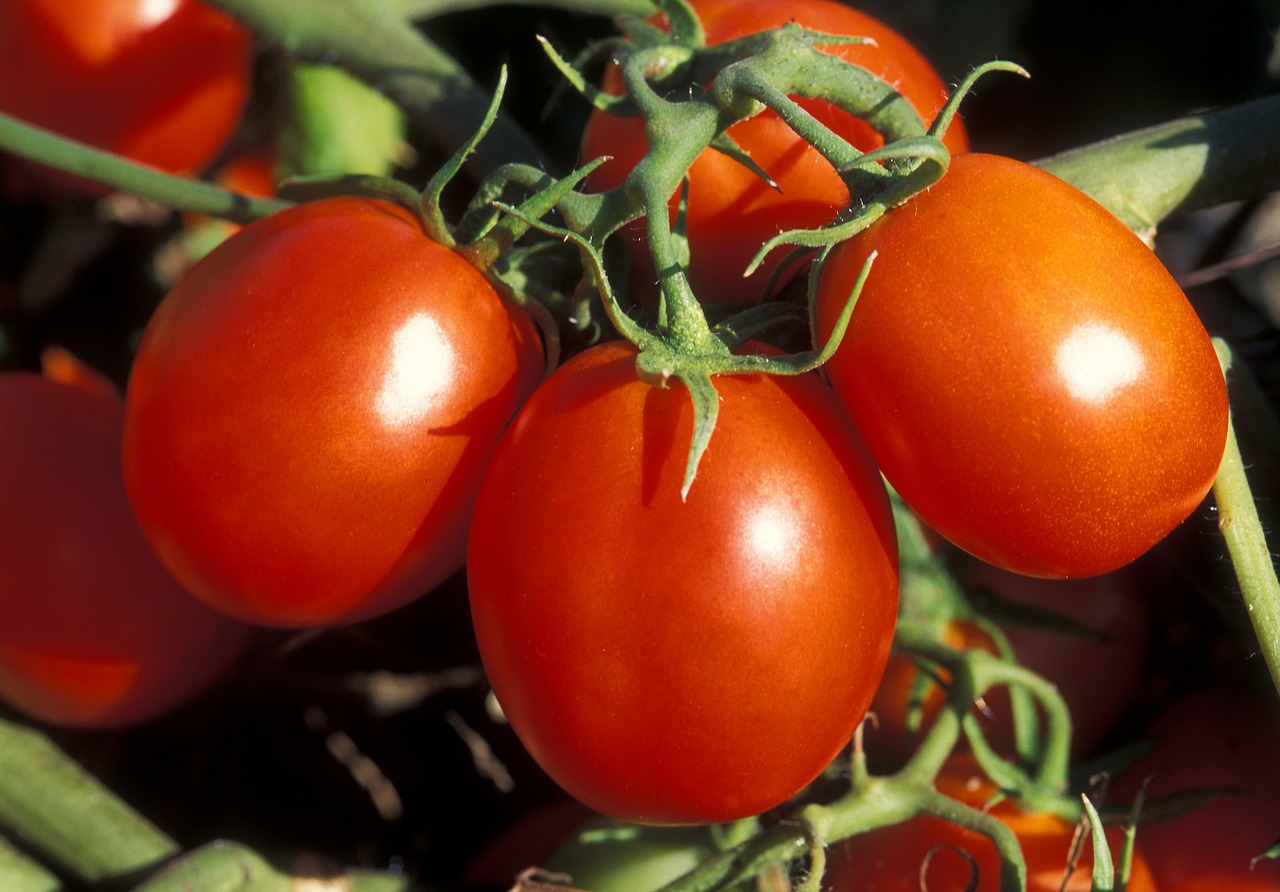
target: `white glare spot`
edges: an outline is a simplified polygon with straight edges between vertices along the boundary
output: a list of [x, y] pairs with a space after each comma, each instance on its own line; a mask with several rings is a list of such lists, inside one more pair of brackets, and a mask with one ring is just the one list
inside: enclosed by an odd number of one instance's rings
[[1122, 332], [1098, 323], [1091, 323], [1077, 327], [1058, 346], [1055, 356], [1056, 368], [1068, 390], [1076, 399], [1097, 403], [1103, 402], [1124, 386], [1137, 380], [1143, 371], [1143, 357], [1137, 346]]
[[401, 425], [419, 419], [429, 411], [436, 397], [447, 385], [454, 363], [453, 352], [448, 340], [436, 321], [425, 314], [415, 314], [393, 335], [390, 367], [377, 397], [377, 410], [385, 422], [391, 425]]
[[747, 533], [752, 553], [758, 557], [773, 564], [781, 563], [787, 561], [793, 549], [793, 532], [786, 514], [773, 510], [765, 509], [756, 512], [749, 521]]
[[171, 17], [178, 5], [179, 0], [144, 0], [138, 12], [141, 23], [147, 26], [155, 26]]

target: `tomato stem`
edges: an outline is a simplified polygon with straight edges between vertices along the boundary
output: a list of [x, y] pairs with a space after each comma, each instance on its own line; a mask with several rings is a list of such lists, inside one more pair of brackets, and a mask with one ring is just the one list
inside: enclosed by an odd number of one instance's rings
[[278, 199], [257, 197], [228, 190], [212, 184], [164, 172], [36, 127], [0, 112], [0, 147], [15, 154], [112, 187], [151, 199], [169, 207], [245, 223], [288, 207], [293, 203]]
[[29, 727], [0, 719], [0, 824], [20, 829], [27, 846], [58, 861], [86, 881], [96, 882], [129, 874], [154, 865], [178, 852], [178, 846], [92, 777], [41, 733]]
[[[1229, 421], [1224, 457], [1213, 486], [1213, 494], [1218, 510], [1218, 525], [1228, 549], [1246, 607], [1274, 686], [1280, 692], [1280, 583], [1254, 500], [1236, 436], [1234, 421]], [[1233, 366], [1231, 350], [1222, 340], [1214, 339], [1232, 393], [1233, 413], [1238, 409], [1240, 387], [1244, 384], [1247, 371]]]

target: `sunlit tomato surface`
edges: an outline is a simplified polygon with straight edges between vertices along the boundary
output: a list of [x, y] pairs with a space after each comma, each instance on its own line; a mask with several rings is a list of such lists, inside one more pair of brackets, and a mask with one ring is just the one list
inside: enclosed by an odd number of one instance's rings
[[117, 398], [26, 373], [0, 374], [0, 488], [5, 493], [0, 512], [0, 698], [36, 718], [54, 723], [94, 728], [127, 725], [153, 718], [191, 699], [226, 671], [248, 642], [248, 629], [191, 598], [164, 568], [149, 547], [130, 511], [119, 462], [123, 407]]
[[[1147, 602], [1132, 574], [1123, 571], [1081, 580], [1052, 580], [1027, 577], [975, 562], [965, 581], [975, 593], [987, 589], [1012, 606], [1048, 612], [1070, 625], [1056, 628], [1029, 624], [1002, 623], [1002, 630], [1019, 663], [1053, 682], [1072, 712], [1072, 752], [1079, 757], [1093, 754], [1141, 692], [1148, 640]], [[878, 720], [864, 731], [866, 750], [888, 764], [901, 764], [910, 756], [919, 738], [909, 730], [908, 715], [913, 703], [918, 703], [922, 732], [929, 727], [944, 701], [944, 690], [921, 673], [907, 655], [895, 653], [891, 658], [871, 709]], [[1011, 705], [1004, 687], [987, 692], [973, 711], [989, 741], [1005, 756], [1014, 755]], [[954, 647], [998, 652], [995, 644], [979, 625], [966, 619], [946, 620], [941, 633], [945, 642]]]
[[[689, 171], [688, 232], [692, 258], [689, 273], [695, 293], [704, 301], [754, 300], [782, 252], [774, 256], [748, 281], [741, 278], [748, 263], [764, 242], [782, 230], [818, 227], [828, 222], [848, 200], [848, 191], [829, 163], [770, 110], [730, 127], [727, 134], [778, 182], [776, 191], [741, 164], [716, 150], [703, 151]], [[874, 42], [823, 47], [827, 51], [892, 83], [928, 124], [946, 102], [948, 92], [940, 76], [907, 40], [876, 19], [834, 0], [696, 0], [691, 4], [703, 23], [708, 46], [795, 23], [826, 33], [873, 38]], [[597, 111], [590, 117], [582, 140], [582, 159], [611, 156], [587, 181], [594, 192], [619, 185], [647, 150], [643, 121], [638, 117], [621, 118]], [[871, 150], [883, 144], [883, 138], [868, 125], [822, 100], [801, 99], [799, 104], [859, 150]], [[653, 278], [641, 227], [630, 227], [632, 262]], [[943, 140], [954, 153], [968, 149], [963, 125], [956, 119]], [[621, 78], [611, 69], [604, 84], [610, 92], [621, 93]]]
[[[995, 892], [1000, 889], [1000, 858], [988, 837], [938, 818], [924, 815], [890, 827], [850, 838], [832, 847], [824, 889], [843, 892]], [[1076, 825], [1057, 816], [1021, 811], [1007, 799], [986, 809], [985, 804], [997, 791], [968, 758], [955, 756], [937, 780], [938, 791], [968, 805], [987, 810], [1016, 834], [1026, 864], [1026, 892], [1090, 892], [1093, 861], [1092, 839], [1085, 844], [1068, 882], [1062, 885], [1070, 860]], [[1157, 887], [1140, 841], [1134, 853], [1127, 892], [1156, 892]], [[1114, 864], [1118, 864], [1123, 845], [1123, 832], [1119, 827], [1107, 829], [1107, 840]]]
[[251, 622], [284, 627], [344, 623], [383, 613], [427, 591], [462, 564], [468, 518], [479, 476], [498, 435], [540, 372], [540, 350], [528, 316], [507, 306], [471, 264], [427, 237], [413, 215], [384, 201], [333, 199], [298, 206], [246, 226], [192, 267], [166, 296], [144, 332], [128, 387], [124, 464], [131, 499], [146, 534], [172, 572], [206, 602]]
[[885, 475], [909, 505], [941, 535], [990, 563], [1030, 575], [1064, 577], [1095, 575], [1119, 567], [1145, 552], [1197, 508], [1213, 481], [1223, 453], [1227, 418], [1226, 388], [1210, 339], [1176, 283], [1148, 248], [1103, 207], [1064, 182], [1024, 163], [989, 155], [960, 155], [940, 181], [834, 251], [820, 283], [817, 312], [821, 336], [828, 334], [869, 252], [878, 253], [843, 342], [826, 368]]
[[477, 639], [492, 686], [515, 732], [550, 776], [581, 801], [607, 815], [647, 824], [726, 821], [776, 806], [814, 778], [850, 738], [873, 693], [888, 655], [897, 603], [895, 542], [885, 491], [839, 405], [817, 377], [724, 376], [716, 379], [721, 401], [717, 426], [685, 503], [680, 492], [693, 422], [688, 394], [680, 385], [658, 390], [636, 379], [634, 348], [615, 344], [590, 349], [563, 366], [532, 396], [502, 441], [483, 480], [470, 534], [468, 578]]
[[64, 135], [168, 171], [188, 173], [203, 168], [223, 146], [239, 120], [249, 92], [251, 36], [225, 14], [194, 0], [0, 0], [0, 110]]
[[1121, 773], [1113, 787], [1116, 802], [1129, 802], [1145, 781], [1150, 812], [1162, 798], [1214, 789], [1220, 794], [1189, 812], [1165, 819], [1140, 822], [1138, 835], [1162, 892], [1273, 892], [1280, 887], [1280, 860], [1258, 857], [1273, 846], [1280, 835], [1280, 778], [1275, 761], [1280, 748], [1280, 708], [1271, 689], [1257, 694], [1238, 684], [1213, 686], [1194, 692], [1171, 705], [1142, 736], [1155, 744], [1148, 754]]

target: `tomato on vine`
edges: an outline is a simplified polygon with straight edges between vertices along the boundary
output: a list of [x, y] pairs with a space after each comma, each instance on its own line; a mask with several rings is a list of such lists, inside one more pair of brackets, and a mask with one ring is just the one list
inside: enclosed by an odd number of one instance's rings
[[194, 698], [229, 668], [248, 645], [250, 630], [193, 599], [163, 567], [150, 548], [130, 510], [119, 462], [123, 409], [118, 397], [27, 373], [11, 372], [0, 375], [0, 481], [5, 495], [0, 511], [0, 563], [5, 569], [0, 596], [0, 698], [33, 717], [51, 723], [90, 728], [119, 727], [152, 719]]
[[[999, 888], [1000, 857], [987, 836], [938, 817], [925, 814], [891, 826], [851, 837], [831, 847], [824, 887], [835, 892], [904, 892], [923, 888], [933, 892], [996, 892]], [[1087, 840], [1067, 879], [1077, 824], [1048, 813], [1029, 812], [1007, 799], [988, 805], [998, 791], [969, 757], [957, 756], [949, 761], [935, 782], [938, 791], [962, 803], [988, 812], [1015, 833], [1026, 864], [1026, 892], [1089, 892], [1092, 887], [1093, 847]], [[1134, 851], [1127, 892], [1154, 892], [1158, 888], [1140, 844]], [[1106, 835], [1113, 862], [1118, 863], [1123, 845], [1123, 829], [1114, 827]]]
[[89, 144], [171, 172], [190, 173], [203, 169], [223, 147], [240, 119], [250, 88], [251, 35], [230, 17], [198, 0], [95, 0], [71, 4], [55, 0], [5, 0], [0, 3], [0, 110], [26, 121]]
[[236, 617], [263, 625], [302, 626], [348, 623], [386, 612], [424, 593], [462, 565], [468, 518], [481, 471], [504, 426], [542, 372], [541, 348], [529, 315], [505, 303], [477, 268], [427, 236], [419, 220], [406, 210], [379, 199], [337, 198], [300, 205], [258, 221], [227, 239], [184, 274], [161, 303], [143, 334], [128, 387], [124, 464], [129, 493], [142, 527], [167, 566], [196, 596]]
[[[783, 230], [816, 228], [828, 222], [850, 199], [847, 188], [830, 164], [773, 112], [768, 110], [731, 126], [726, 134], [778, 183], [774, 189], [737, 160], [709, 148], [690, 167], [687, 226], [691, 257], [688, 274], [695, 293], [709, 302], [749, 300], [761, 288], [742, 281], [743, 271], [763, 243]], [[870, 38], [872, 42], [828, 46], [822, 49], [882, 78], [902, 94], [928, 124], [948, 100], [946, 85], [930, 64], [906, 39], [875, 18], [834, 0], [692, 0], [691, 5], [701, 20], [709, 47], [794, 22], [818, 32]], [[596, 110], [589, 119], [582, 139], [581, 158], [610, 158], [587, 178], [590, 190], [603, 191], [619, 185], [647, 150], [643, 121], [638, 117], [620, 117]], [[799, 104], [860, 151], [881, 147], [884, 138], [867, 124], [821, 99], [799, 99]], [[628, 228], [631, 263], [652, 279], [652, 268], [640, 229]], [[969, 143], [962, 123], [956, 119], [942, 140], [953, 153], [966, 151]], [[622, 84], [614, 68], [605, 77], [605, 90], [620, 94]], [[762, 284], [781, 253], [768, 259], [752, 279]]]
[[869, 255], [877, 254], [843, 341], [826, 368], [886, 477], [923, 520], [952, 542], [990, 563], [1029, 575], [1061, 577], [1097, 575], [1135, 560], [1195, 510], [1214, 480], [1225, 447], [1228, 396], [1216, 354], [1202, 324], [1169, 273], [1142, 241], [1099, 204], [1054, 176], [1012, 159], [972, 154], [956, 156], [941, 180], [833, 250], [823, 271], [817, 298], [818, 335], [825, 338]]
[[694, 414], [685, 387], [656, 388], [637, 379], [633, 346], [613, 343], [592, 348], [566, 363], [539, 388], [504, 435], [482, 482], [469, 538], [468, 580], [475, 631], [488, 677], [514, 731], [547, 773], [571, 794], [601, 813], [640, 823], [696, 823], [732, 820], [777, 806], [813, 780], [850, 739], [870, 700], [889, 652], [897, 605], [896, 544], [884, 487], [838, 403], [817, 376], [723, 375], [716, 379], [720, 402], [716, 431], [685, 502], [681, 495]]

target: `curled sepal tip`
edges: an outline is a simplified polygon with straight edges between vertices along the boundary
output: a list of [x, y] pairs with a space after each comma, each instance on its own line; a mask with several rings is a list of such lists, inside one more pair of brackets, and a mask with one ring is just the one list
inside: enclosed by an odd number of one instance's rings
[[995, 60], [975, 67], [953, 92], [928, 129], [929, 135], [940, 139], [945, 133], [956, 114], [961, 103], [971, 90], [979, 78], [994, 71], [1014, 73], [1026, 78], [1030, 78], [1030, 72], [1015, 63]]
[[[604, 112], [617, 115], [635, 114], [635, 105], [629, 97], [612, 95], [592, 84], [580, 70], [579, 66], [563, 58], [545, 37], [538, 35], [537, 39], [548, 58], [570, 85], [594, 107]], [[589, 49], [588, 58], [595, 55], [595, 51]]]
[[497, 117], [507, 80], [507, 68], [504, 64], [500, 69], [497, 84], [485, 115], [476, 131], [440, 169], [428, 181], [419, 198], [419, 212], [428, 233], [435, 241], [447, 247], [456, 247], [456, 240], [452, 230], [446, 221], [439, 201], [444, 189], [461, 168], [493, 125]]

